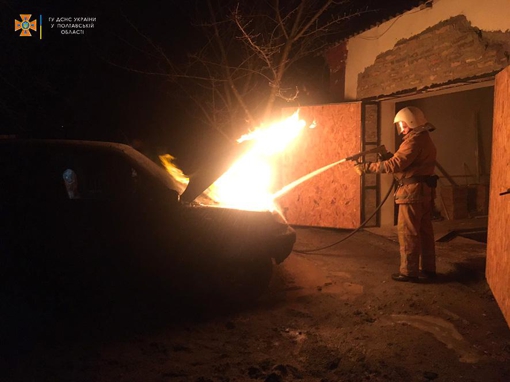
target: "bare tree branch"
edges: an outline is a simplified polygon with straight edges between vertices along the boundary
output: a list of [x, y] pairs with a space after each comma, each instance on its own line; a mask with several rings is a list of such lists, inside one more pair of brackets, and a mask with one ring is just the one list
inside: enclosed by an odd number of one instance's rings
[[[289, 102], [299, 102], [305, 95], [300, 88], [307, 80], [297, 75], [300, 65], [311, 57], [318, 55], [328, 44], [326, 37], [336, 32], [345, 20], [360, 14], [360, 12], [348, 13], [344, 5], [347, 0], [272, 0], [256, 2], [236, 2], [232, 0], [207, 0], [207, 8], [202, 10], [203, 21], [194, 25], [202, 30], [202, 44], [188, 55], [186, 61], [179, 63], [151, 38], [140, 30], [126, 17], [126, 21], [145, 44], [141, 47], [125, 41], [126, 45], [158, 62], [158, 70], [136, 67], [126, 68], [132, 72], [162, 76], [179, 89], [178, 95], [194, 102], [196, 111], [201, 114], [200, 120], [206, 123], [226, 136], [238, 137], [241, 129], [257, 127], [261, 121], [267, 121], [280, 106]], [[128, 66], [123, 63], [113, 64], [117, 66]]]

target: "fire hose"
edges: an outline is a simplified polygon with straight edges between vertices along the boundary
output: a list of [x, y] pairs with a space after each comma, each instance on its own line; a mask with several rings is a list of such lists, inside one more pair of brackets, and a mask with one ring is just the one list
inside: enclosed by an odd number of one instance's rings
[[[311, 178], [341, 163], [348, 161], [353, 161], [358, 162], [364, 155], [377, 153], [383, 156], [387, 153], [385, 146], [383, 145], [377, 147], [345, 158], [330, 164], [300, 178], [286, 186], [272, 196], [276, 198], [284, 194], [298, 185]], [[303, 250], [293, 249], [294, 252], [305, 254], [312, 254], [319, 251], [330, 248], [348, 239], [365, 226], [375, 215], [385, 203], [394, 187], [394, 183], [393, 182], [383, 199], [370, 216], [356, 228], [345, 237], [340, 240], [326, 246], [313, 249]]]
[[314, 254], [314, 253], [322, 250], [327, 249], [339, 244], [352, 236], [361, 229], [371, 220], [384, 204], [388, 198], [394, 188], [395, 182], [393, 182], [380, 204], [376, 208], [372, 214], [363, 222], [346, 236], [339, 240], [329, 245], [317, 248], [305, 250], [293, 249], [293, 252], [304, 254]]

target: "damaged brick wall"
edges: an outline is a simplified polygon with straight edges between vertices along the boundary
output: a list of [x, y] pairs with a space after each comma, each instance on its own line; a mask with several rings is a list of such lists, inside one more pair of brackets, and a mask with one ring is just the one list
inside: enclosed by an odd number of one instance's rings
[[415, 36], [397, 42], [394, 48], [377, 56], [374, 64], [366, 68], [358, 77], [357, 98], [364, 99], [422, 89], [459, 81], [493, 75], [510, 64], [510, 31], [502, 32], [486, 32], [472, 26], [465, 16], [459, 15], [443, 21]]

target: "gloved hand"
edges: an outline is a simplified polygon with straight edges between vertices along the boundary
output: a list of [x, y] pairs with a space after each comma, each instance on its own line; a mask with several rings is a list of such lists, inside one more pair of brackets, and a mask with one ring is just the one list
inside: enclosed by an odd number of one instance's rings
[[355, 172], [359, 175], [361, 175], [369, 172], [369, 167], [371, 163], [372, 162], [366, 162], [364, 163], [359, 163], [355, 164], [354, 169]]
[[390, 152], [386, 152], [384, 153], [378, 153], [378, 157], [380, 161], [384, 161], [389, 159], [393, 157], [394, 154]]

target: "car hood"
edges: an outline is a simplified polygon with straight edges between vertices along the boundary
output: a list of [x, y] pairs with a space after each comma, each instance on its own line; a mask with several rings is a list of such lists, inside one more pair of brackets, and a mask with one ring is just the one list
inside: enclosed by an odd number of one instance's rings
[[245, 153], [252, 144], [247, 141], [242, 143], [235, 143], [225, 148], [221, 154], [221, 155], [211, 159], [205, 160], [198, 170], [189, 176], [189, 181], [188, 185], [180, 197], [181, 201], [188, 203], [193, 201], [207, 189], [231, 167], [233, 163]]

